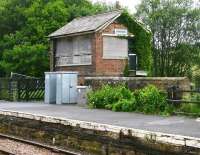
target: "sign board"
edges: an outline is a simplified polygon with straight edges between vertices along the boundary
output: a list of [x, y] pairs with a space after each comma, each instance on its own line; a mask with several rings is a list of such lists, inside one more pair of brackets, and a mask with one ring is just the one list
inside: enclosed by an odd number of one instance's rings
[[128, 35], [128, 30], [126, 29], [115, 29], [115, 34], [120, 36], [124, 36]]

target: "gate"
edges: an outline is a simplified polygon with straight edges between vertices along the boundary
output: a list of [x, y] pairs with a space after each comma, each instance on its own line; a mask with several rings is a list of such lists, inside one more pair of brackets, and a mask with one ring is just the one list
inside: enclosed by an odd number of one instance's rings
[[168, 99], [167, 99], [169, 103], [175, 105], [176, 109], [175, 107], [174, 113], [180, 115], [186, 115], [198, 117], [200, 116], [200, 90], [199, 88], [188, 90], [182, 90], [179, 88], [174, 86], [168, 89]]
[[45, 84], [44, 79], [29, 79], [23, 78], [19, 79], [5, 78], [1, 78], [0, 81], [0, 100], [4, 100], [19, 101], [24, 101], [39, 100], [43, 100], [44, 98], [44, 94]]
[[44, 79], [24, 79], [22, 80], [18, 80], [17, 82], [18, 96], [18, 100], [27, 100], [25, 101], [34, 100], [42, 100], [44, 97]]

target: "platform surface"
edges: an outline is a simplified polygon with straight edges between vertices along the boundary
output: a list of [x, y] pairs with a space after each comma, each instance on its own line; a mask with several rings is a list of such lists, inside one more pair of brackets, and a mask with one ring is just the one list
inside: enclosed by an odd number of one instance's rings
[[136, 113], [114, 112], [107, 110], [89, 109], [85, 107], [74, 105], [54, 105], [46, 104], [39, 102], [12, 102], [0, 101], [0, 111], [6, 110], [10, 111], [14, 111], [27, 113], [50, 116], [54, 117], [85, 121], [113, 125], [123, 127], [127, 127], [136, 129], [140, 129], [149, 131], [166, 133], [170, 134], [174, 134], [193, 137], [200, 138], [200, 120], [197, 118], [193, 118], [174, 116], [166, 117], [150, 115], [145, 115]]

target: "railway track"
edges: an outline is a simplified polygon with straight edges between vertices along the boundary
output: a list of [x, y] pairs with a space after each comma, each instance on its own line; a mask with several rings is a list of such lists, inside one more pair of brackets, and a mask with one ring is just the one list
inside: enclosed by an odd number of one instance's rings
[[14, 154], [4, 151], [0, 150], [0, 155], [14, 155]]
[[[65, 150], [57, 148], [57, 147], [52, 146], [43, 144], [36, 142], [31, 141], [22, 139], [7, 135], [3, 134], [0, 133], [0, 139], [9, 140], [13, 141], [17, 143], [20, 143], [35, 147], [43, 149], [45, 149], [56, 154], [67, 155], [81, 155], [81, 154]], [[16, 155], [8, 151], [2, 150], [0, 150], [0, 155]]]

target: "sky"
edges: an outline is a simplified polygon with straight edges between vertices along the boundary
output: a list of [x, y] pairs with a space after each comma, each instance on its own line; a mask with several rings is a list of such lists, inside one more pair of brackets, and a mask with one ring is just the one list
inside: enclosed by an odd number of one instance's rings
[[[118, 0], [120, 3], [120, 5], [127, 7], [131, 13], [135, 13], [136, 12], [136, 8], [135, 7], [142, 2], [140, 1], [142, 0]], [[108, 4], [115, 4], [117, 0], [90, 0], [93, 2], [104, 2]], [[196, 6], [198, 6], [196, 5], [200, 6], [200, 0], [192, 0], [194, 1]]]
[[[135, 7], [136, 6], [139, 4], [140, 4], [141, 0], [118, 0], [120, 3], [120, 5], [127, 7], [131, 13], [135, 13], [136, 10]], [[90, 0], [93, 2], [104, 2], [108, 4], [110, 4], [114, 3], [115, 4], [117, 0]]]

